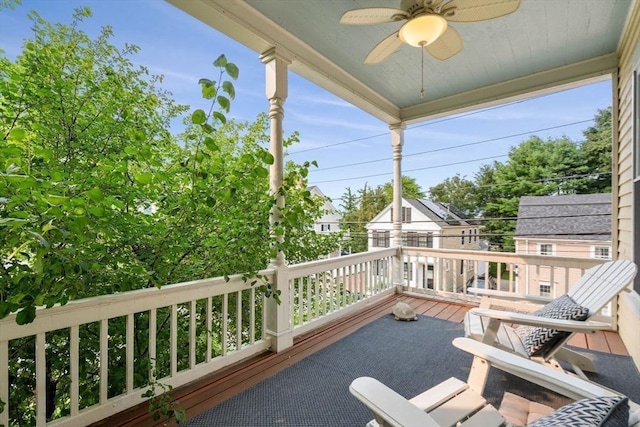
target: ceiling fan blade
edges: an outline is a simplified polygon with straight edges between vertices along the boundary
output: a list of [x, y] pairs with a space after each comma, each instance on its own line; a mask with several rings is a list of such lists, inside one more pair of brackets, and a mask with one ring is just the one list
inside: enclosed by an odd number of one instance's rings
[[372, 64], [381, 62], [398, 49], [403, 43], [398, 36], [398, 31], [396, 31], [379, 42], [369, 53], [366, 58], [364, 62], [366, 64]]
[[393, 22], [408, 18], [408, 14], [404, 10], [400, 9], [379, 7], [379, 8], [374, 7], [372, 8], [366, 8], [350, 10], [343, 14], [340, 20], [340, 24], [360, 25], [375, 24], [382, 23]]
[[424, 47], [425, 50], [435, 58], [439, 60], [445, 60], [452, 57], [461, 51], [463, 46], [461, 37], [456, 30], [449, 26], [445, 32], [437, 39], [432, 43]]
[[442, 6], [441, 15], [447, 20], [453, 22], [475, 22], [493, 19], [499, 17], [509, 14], [517, 10], [520, 4], [520, 0], [453, 0]]

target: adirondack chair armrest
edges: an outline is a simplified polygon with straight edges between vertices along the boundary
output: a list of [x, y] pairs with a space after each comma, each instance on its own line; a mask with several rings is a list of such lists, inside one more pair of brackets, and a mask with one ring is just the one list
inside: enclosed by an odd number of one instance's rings
[[483, 317], [497, 320], [504, 323], [511, 323], [521, 325], [525, 325], [551, 328], [564, 331], [571, 332], [594, 333], [599, 330], [607, 330], [611, 327], [608, 323], [592, 321], [579, 321], [555, 319], [520, 313], [478, 308], [470, 309], [471, 314]]
[[[577, 400], [585, 398], [622, 395], [621, 393], [615, 391], [577, 376], [566, 373], [560, 373], [556, 370], [544, 365], [469, 338], [458, 337], [453, 340], [454, 346], [473, 355], [486, 362], [491, 366], [529, 381], [567, 397]], [[630, 413], [629, 426], [640, 426], [640, 404], [629, 400]]]
[[349, 388], [351, 393], [374, 413], [377, 419], [380, 418], [391, 426], [404, 427], [438, 427], [438, 424], [428, 414], [388, 387], [375, 379], [370, 377], [359, 377], [352, 382]]

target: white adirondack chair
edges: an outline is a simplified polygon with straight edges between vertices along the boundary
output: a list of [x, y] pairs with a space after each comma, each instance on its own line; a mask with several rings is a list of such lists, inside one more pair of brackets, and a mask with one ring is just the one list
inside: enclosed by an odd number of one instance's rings
[[[575, 332], [590, 333], [611, 328], [609, 324], [590, 320], [580, 321], [550, 319], [523, 313], [482, 308], [489, 305], [488, 301], [499, 299], [507, 299], [543, 303], [552, 300], [538, 297], [533, 299], [529, 296], [515, 295], [504, 292], [483, 291], [483, 301], [480, 308], [474, 308], [467, 313], [465, 319], [465, 336], [489, 344], [494, 345], [511, 352], [550, 366], [556, 369], [563, 369], [558, 361], [566, 362], [572, 367], [575, 373], [586, 379], [583, 371], [596, 372], [593, 361], [587, 357], [568, 349], [564, 345]], [[589, 317], [594, 315], [623, 291], [630, 290], [629, 285], [635, 277], [637, 267], [632, 261], [620, 260], [607, 262], [591, 268], [572, 286], [567, 294], [578, 304], [589, 309]], [[552, 343], [535, 356], [530, 356], [520, 338], [509, 324], [526, 325], [555, 329], [568, 332], [564, 337]]]
[[[408, 400], [375, 379], [368, 377], [357, 378], [350, 384], [350, 392], [373, 412], [375, 419], [368, 423], [367, 427], [412, 427], [471, 426], [494, 427], [508, 425], [502, 415], [482, 397], [490, 368], [494, 367], [527, 380], [572, 399], [614, 396], [619, 396], [619, 393], [575, 376], [564, 373], [489, 345], [467, 338], [456, 338], [452, 343], [457, 347], [474, 355], [474, 361], [466, 383], [454, 378], [449, 379], [413, 398]], [[640, 404], [629, 401], [630, 414], [628, 426], [640, 427]]]

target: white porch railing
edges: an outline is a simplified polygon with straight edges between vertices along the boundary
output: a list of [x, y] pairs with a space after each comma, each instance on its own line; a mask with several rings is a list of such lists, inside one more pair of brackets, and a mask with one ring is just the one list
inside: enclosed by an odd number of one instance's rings
[[[161, 289], [149, 289], [74, 301], [64, 306], [39, 310], [34, 323], [21, 326], [15, 324], [15, 315], [0, 321], [0, 399], [9, 403], [16, 386], [15, 372], [10, 375], [9, 363], [15, 356], [8, 353], [17, 341], [30, 348], [30, 356], [20, 361], [25, 372], [36, 372], [30, 386], [37, 425], [85, 425], [107, 417], [144, 401], [142, 395], [153, 380], [175, 387], [199, 378], [223, 367], [273, 347], [273, 338], [267, 337], [267, 309], [276, 305], [265, 303], [264, 297], [238, 274], [225, 281], [222, 277], [166, 286]], [[288, 284], [288, 305], [275, 308], [283, 311], [293, 336], [300, 336], [345, 314], [356, 311], [392, 292], [401, 284], [407, 289], [470, 301], [478, 301], [472, 290], [479, 285], [477, 277], [481, 272], [488, 274], [490, 262], [500, 290], [538, 295], [541, 281], [551, 283], [550, 296], [560, 295], [589, 267], [598, 264], [601, 260], [476, 251], [411, 248], [389, 248], [359, 254], [289, 266], [280, 270]], [[47, 423], [46, 395], [48, 362], [54, 357], [63, 358], [68, 371], [67, 405]], [[402, 261], [397, 264], [404, 273], [404, 283], [393, 283], [393, 268], [400, 255]], [[9, 405], [0, 415], [0, 424], [8, 425], [16, 410]], [[261, 273], [272, 283], [277, 270], [265, 270]], [[93, 402], [86, 399], [84, 390], [92, 390], [97, 397]], [[111, 380], [117, 376], [121, 378], [119, 390]], [[93, 341], [84, 339], [93, 333]]]
[[[273, 340], [267, 335], [267, 309], [276, 305], [265, 304], [263, 295], [238, 275], [228, 279], [216, 278], [176, 284], [157, 289], [148, 289], [73, 301], [64, 306], [38, 310], [35, 321], [27, 325], [16, 325], [14, 314], [0, 321], [0, 399], [8, 404], [0, 414], [0, 425], [8, 426], [21, 408], [10, 405], [18, 384], [27, 384], [29, 399], [28, 409], [34, 411], [36, 425], [74, 426], [90, 424], [145, 401], [142, 395], [153, 381], [176, 387], [270, 348]], [[343, 314], [357, 310], [385, 293], [394, 292], [390, 277], [392, 260], [399, 252], [396, 248], [295, 265], [284, 269], [289, 285], [289, 306], [276, 308], [288, 314], [293, 335], [299, 335], [322, 325]], [[58, 408], [53, 420], [47, 413], [48, 370], [54, 358], [68, 372], [64, 380], [65, 408]], [[20, 359], [22, 374], [35, 373], [33, 378], [17, 378], [17, 373], [8, 367], [18, 356], [9, 353], [18, 343], [28, 356]], [[259, 273], [272, 283], [275, 278], [275, 270], [268, 269]], [[93, 402], [86, 398], [91, 394], [96, 396]]]
[[[37, 426], [46, 425], [47, 369], [52, 357], [67, 357], [62, 362], [68, 370], [68, 407], [60, 409], [65, 416], [50, 422], [49, 425], [87, 425], [144, 401], [142, 395], [150, 381], [155, 380], [174, 387], [181, 385], [235, 362], [267, 349], [270, 342], [265, 338], [264, 325], [263, 297], [239, 276], [231, 276], [227, 283], [222, 277], [177, 284], [157, 289], [148, 289], [73, 301], [64, 306], [38, 310], [34, 323], [21, 326], [15, 324], [15, 315], [0, 321], [0, 399], [9, 404], [0, 415], [0, 424], [9, 425], [9, 414], [19, 409], [10, 407], [10, 382], [8, 364], [13, 355], [9, 355], [10, 341], [21, 340], [32, 349], [33, 360], [22, 360], [24, 373], [35, 372], [32, 387], [35, 398], [35, 417]], [[88, 362], [81, 354], [92, 344], [81, 339], [88, 333], [97, 333], [97, 347], [90, 350], [97, 360]], [[111, 378], [115, 366], [121, 366], [118, 375], [124, 375], [122, 390], [113, 390]], [[97, 389], [98, 401], [87, 406], [86, 390]], [[65, 349], [57, 354], [52, 354], [53, 347], [61, 347]], [[80, 372], [93, 371], [92, 375], [81, 377]], [[138, 357], [138, 365], [134, 363], [135, 351]], [[147, 348], [140, 348], [141, 340]], [[263, 271], [267, 278], [272, 273]], [[140, 364], [141, 357], [147, 361]]]
[[292, 297], [290, 301], [290, 317], [292, 321], [294, 336], [301, 335], [351, 311], [359, 310], [363, 304], [372, 302], [376, 296], [395, 292], [395, 286], [392, 282], [391, 269], [393, 259], [399, 253], [397, 249], [391, 248], [376, 251], [366, 252], [338, 258], [316, 261], [290, 266], [288, 270], [289, 286]]

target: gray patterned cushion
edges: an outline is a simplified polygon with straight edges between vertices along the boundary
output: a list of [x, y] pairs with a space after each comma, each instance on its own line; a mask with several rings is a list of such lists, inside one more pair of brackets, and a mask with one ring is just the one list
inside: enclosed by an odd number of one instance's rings
[[629, 411], [628, 398], [621, 396], [613, 396], [611, 397], [604, 397], [592, 398], [580, 400], [564, 406], [560, 408], [553, 413], [540, 418], [527, 426], [529, 427], [597, 427], [601, 426], [614, 427], [628, 427]]
[[[569, 335], [568, 332], [543, 327], [525, 326], [520, 326], [514, 330], [521, 340], [525, 348], [530, 356], [542, 355], [546, 350], [554, 346], [560, 340]], [[533, 313], [533, 315], [554, 319], [571, 320], [578, 320], [582, 321], [587, 319], [589, 312], [588, 308], [583, 307], [576, 303], [572, 298], [565, 294], [549, 303], [539, 310]]]

